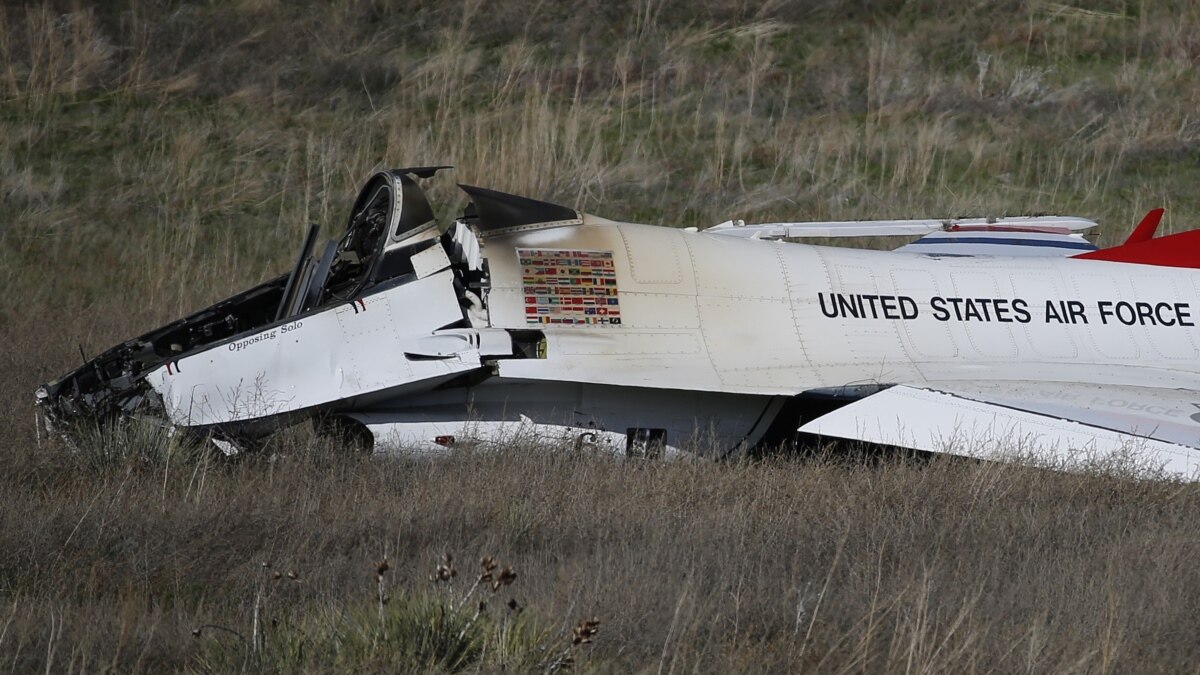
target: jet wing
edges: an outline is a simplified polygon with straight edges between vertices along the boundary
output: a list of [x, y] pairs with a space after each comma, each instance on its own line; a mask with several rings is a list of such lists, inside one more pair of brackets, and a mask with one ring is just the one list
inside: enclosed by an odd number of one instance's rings
[[1107, 469], [1138, 476], [1156, 476], [1192, 481], [1200, 479], [1200, 393], [1188, 390], [1082, 385], [1071, 383], [989, 382], [981, 383], [934, 383], [922, 386], [896, 385], [875, 392], [800, 426], [800, 432], [953, 455], [1068, 470]]
[[878, 236], [922, 236], [894, 250], [901, 252], [940, 256], [1011, 256], [1015, 257], [1072, 256], [1093, 252], [1098, 248], [1078, 233], [1096, 226], [1094, 221], [1072, 216], [1036, 216], [1000, 218], [848, 221], [748, 224], [740, 220], [732, 220], [703, 230], [708, 234], [749, 239], [777, 240], [816, 237], [822, 238]]
[[1020, 217], [990, 218], [883, 220], [787, 222], [754, 224], [738, 220], [730, 220], [702, 230], [708, 234], [750, 239], [830, 238], [839, 237], [889, 236], [906, 236], [925, 235], [937, 232], [980, 232], [1015, 231], [1069, 234], [1096, 227], [1097, 223], [1088, 219], [1072, 216], [1021, 216]]

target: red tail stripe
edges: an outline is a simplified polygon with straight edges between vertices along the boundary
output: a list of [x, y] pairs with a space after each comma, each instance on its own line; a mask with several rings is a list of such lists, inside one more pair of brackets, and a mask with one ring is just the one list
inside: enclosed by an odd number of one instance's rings
[[1078, 254], [1075, 258], [1182, 268], [1193, 268], [1200, 269], [1200, 229], [1105, 249]]

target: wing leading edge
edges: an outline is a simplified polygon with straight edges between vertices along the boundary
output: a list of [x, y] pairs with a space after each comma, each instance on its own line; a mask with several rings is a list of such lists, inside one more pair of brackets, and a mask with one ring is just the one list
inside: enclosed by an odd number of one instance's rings
[[778, 240], [813, 237], [922, 236], [918, 239], [895, 250], [902, 252], [940, 256], [1010, 256], [1017, 257], [1072, 256], [1093, 251], [1097, 248], [1078, 233], [1096, 226], [1094, 221], [1072, 216], [1034, 216], [1028, 217], [952, 219], [842, 221], [748, 224], [740, 220], [732, 220], [703, 230], [708, 234], [749, 239]]
[[1005, 383], [994, 386], [966, 386], [959, 390], [896, 385], [860, 399], [800, 426], [801, 432], [937, 453], [1065, 470], [1107, 469], [1138, 476], [1164, 477], [1190, 481], [1200, 480], [1200, 426], [1187, 413], [1197, 395], [1184, 391], [1146, 390], [1153, 402], [1129, 405], [1119, 408], [1110, 404], [1116, 400], [1097, 395], [1092, 387], [1059, 384], [1057, 401], [1041, 395], [1046, 392], [1022, 391], [1021, 383]]
[[741, 220], [730, 220], [702, 230], [709, 234], [753, 239], [820, 238], [878, 236], [904, 236], [925, 235], [936, 232], [978, 232], [1017, 231], [1067, 234], [1079, 232], [1096, 227], [1097, 223], [1089, 219], [1073, 216], [1021, 216], [1001, 218], [920, 219], [896, 220], [820, 221], [765, 223], [747, 223]]

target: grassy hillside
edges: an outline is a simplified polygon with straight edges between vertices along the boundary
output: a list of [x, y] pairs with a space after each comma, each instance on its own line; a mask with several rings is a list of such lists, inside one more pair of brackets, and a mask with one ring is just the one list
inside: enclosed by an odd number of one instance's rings
[[[292, 459], [219, 468], [161, 438], [103, 437], [77, 454], [35, 436], [32, 389], [101, 349], [286, 269], [309, 222], [339, 229], [360, 182], [378, 167], [453, 163], [457, 180], [566, 203], [612, 218], [699, 227], [736, 217], [754, 220], [1074, 213], [1102, 221], [1101, 243], [1116, 242], [1149, 207], [1167, 206], [1167, 230], [1189, 229], [1200, 208], [1200, 3], [851, 1], [745, 3], [721, 0], [423, 2], [50, 2], [0, 7], [0, 376], [0, 667], [67, 669], [388, 669], [398, 653], [411, 664], [538, 670], [566, 663], [599, 670], [752, 669], [1126, 671], [1195, 668], [1200, 502], [1195, 488], [954, 463], [859, 465], [830, 461], [711, 466], [627, 466], [537, 453], [426, 464], [348, 459], [299, 432], [283, 440]], [[485, 553], [518, 570], [513, 586], [463, 597]], [[449, 592], [426, 580], [445, 551], [459, 556], [457, 586]], [[465, 203], [448, 179], [429, 189], [444, 216]], [[572, 627], [593, 616], [602, 622], [593, 642], [571, 646]], [[386, 554], [392, 563], [381, 584], [394, 600], [380, 609], [375, 563]], [[472, 622], [477, 599], [487, 597], [490, 610]], [[501, 609], [514, 597], [526, 610]]]

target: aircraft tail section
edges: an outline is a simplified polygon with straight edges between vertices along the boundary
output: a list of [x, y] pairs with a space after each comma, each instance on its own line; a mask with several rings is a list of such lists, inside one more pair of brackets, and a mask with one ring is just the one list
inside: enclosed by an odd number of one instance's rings
[[1126, 240], [1123, 245], [1129, 245], [1152, 240], [1155, 234], [1165, 212], [1162, 207], [1150, 210]]
[[1155, 238], [1156, 232], [1164, 211], [1160, 208], [1151, 211], [1147, 214], [1123, 244], [1114, 247], [1078, 254], [1075, 258], [1182, 268], [1200, 268], [1200, 230], [1186, 232]]

